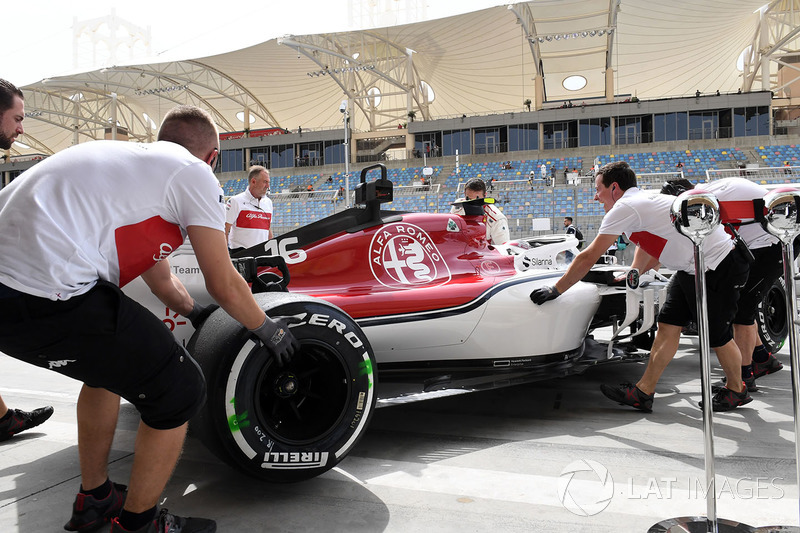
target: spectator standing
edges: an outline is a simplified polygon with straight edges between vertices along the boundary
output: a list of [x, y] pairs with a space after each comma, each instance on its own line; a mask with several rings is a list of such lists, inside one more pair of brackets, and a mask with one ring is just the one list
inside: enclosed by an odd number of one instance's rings
[[[18, 136], [24, 134], [23, 121], [25, 116], [24, 105], [24, 96], [21, 90], [6, 80], [0, 79], [0, 150], [9, 150]], [[16, 409], [9, 409], [0, 396], [0, 441], [4, 441], [21, 432], [37, 426], [47, 420], [53, 413], [53, 408], [49, 406], [35, 409], [29, 412]], [[4, 297], [0, 289], [0, 298]]]
[[[676, 271], [669, 284], [667, 297], [660, 311], [656, 334], [645, 372], [636, 384], [624, 383], [618, 386], [601, 385], [602, 393], [616, 402], [646, 411], [652, 410], [655, 388], [661, 375], [677, 351], [682, 328], [697, 315], [696, 297], [694, 283], [694, 247], [690, 240], [677, 231], [671, 221], [670, 214], [674, 197], [661, 194], [649, 194], [638, 190], [635, 173], [624, 161], [604, 165], [595, 179], [596, 191], [595, 199], [602, 203], [606, 212], [596, 238], [575, 259], [564, 274], [553, 286], [536, 289], [530, 294], [533, 302], [540, 305], [557, 297], [583, 278], [600, 257], [623, 232], [637, 247], [632, 266], [643, 273], [660, 263]], [[709, 339], [727, 378], [727, 385], [713, 396], [712, 407], [716, 411], [727, 411], [752, 401], [741, 378], [741, 353], [733, 338], [732, 321], [736, 313], [740, 287], [747, 281], [749, 266], [746, 259], [734, 247], [733, 242], [720, 225], [705, 238], [703, 245], [705, 260], [707, 286], [712, 288], [708, 293]]]
[[225, 230], [231, 254], [267, 241], [273, 238], [271, 223], [273, 215], [273, 205], [271, 199], [267, 196], [270, 186], [270, 178], [269, 171], [262, 166], [257, 165], [250, 168], [248, 176], [248, 187], [245, 191], [230, 198], [227, 203]]
[[[81, 487], [65, 529], [84, 532], [111, 520], [111, 533], [168, 531], [172, 533], [213, 533], [217, 526], [212, 520], [174, 516], [157, 505], [180, 455], [189, 419], [200, 410], [205, 400], [206, 384], [199, 366], [158, 317], [125, 295], [120, 288], [139, 276], [166, 306], [189, 319], [196, 328], [214, 309], [197, 304], [172, 272], [167, 257], [189, 237], [210, 295], [233, 317], [260, 339], [277, 364], [283, 364], [298, 347], [286, 324], [269, 319], [253, 297], [249, 287], [228, 258], [224, 230], [225, 214], [222, 192], [212, 170], [219, 157], [219, 136], [210, 114], [192, 106], [179, 106], [166, 114], [154, 144], [113, 141], [97, 141], [73, 146], [30, 168], [0, 192], [0, 292], [0, 350], [10, 356], [84, 382], [77, 407]], [[108, 479], [108, 462], [122, 396], [141, 413], [129, 489]]]
[[547, 168], [545, 163], [542, 163], [540, 167], [540, 172], [541, 178], [542, 180], [546, 180], [547, 174]]

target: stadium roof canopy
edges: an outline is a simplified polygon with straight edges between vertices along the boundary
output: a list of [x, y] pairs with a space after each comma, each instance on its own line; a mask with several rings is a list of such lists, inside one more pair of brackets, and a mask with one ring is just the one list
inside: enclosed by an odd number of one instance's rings
[[649, 99], [706, 93], [780, 89], [778, 71], [787, 67], [795, 80], [800, 73], [792, 64], [797, 57], [800, 0], [775, 0], [764, 6], [764, 0], [674, 0], [659, 3], [648, 0], [542, 0], [499, 6], [446, 18], [405, 25], [339, 33], [285, 36], [230, 53], [151, 64], [128, 64], [48, 79], [23, 87], [26, 94], [26, 134], [19, 139], [31, 148], [12, 147], [12, 154], [53, 153], [77, 142], [101, 138], [113, 122], [126, 129], [131, 139], [150, 141], [163, 114], [177, 103], [193, 103], [210, 110], [222, 131], [242, 131], [248, 118], [252, 129], [275, 127], [306, 130], [341, 127], [340, 103], [348, 99], [354, 128], [365, 131], [396, 128], [413, 110], [416, 120], [524, 110], [529, 99], [533, 110], [562, 102], [607, 101], [626, 95]]

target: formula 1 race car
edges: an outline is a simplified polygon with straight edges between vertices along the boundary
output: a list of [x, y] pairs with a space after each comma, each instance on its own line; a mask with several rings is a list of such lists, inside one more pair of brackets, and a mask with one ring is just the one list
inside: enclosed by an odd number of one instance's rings
[[[350, 208], [237, 254], [232, 261], [251, 284], [257, 300], [270, 317], [294, 316], [291, 330], [302, 346], [287, 366], [279, 366], [249, 332], [219, 308], [195, 332], [188, 322], [159, 302], [139, 279], [125, 287], [126, 292], [164, 320], [200, 364], [208, 382], [208, 403], [192, 423], [193, 430], [218, 457], [244, 472], [269, 481], [297, 481], [315, 476], [340, 463], [364, 432], [376, 406], [539, 380], [579, 373], [597, 363], [643, 358], [636, 346], [650, 347], [659, 303], [665, 295], [665, 281], [629, 271], [626, 283], [615, 281], [627, 270], [616, 265], [596, 265], [586, 277], [558, 298], [539, 307], [528, 298], [533, 289], [555, 282], [576, 250], [574, 236], [555, 236], [519, 240], [497, 247], [487, 244], [481, 199], [464, 202], [465, 215], [381, 211], [380, 205], [393, 199], [393, 186], [381, 164], [363, 170], [355, 194], [357, 207]], [[192, 249], [186, 243], [169, 258], [172, 270], [201, 304], [211, 303]], [[604, 344], [593, 339], [592, 331], [610, 325], [611, 335]], [[366, 181], [368, 171], [381, 170], [380, 179]]]

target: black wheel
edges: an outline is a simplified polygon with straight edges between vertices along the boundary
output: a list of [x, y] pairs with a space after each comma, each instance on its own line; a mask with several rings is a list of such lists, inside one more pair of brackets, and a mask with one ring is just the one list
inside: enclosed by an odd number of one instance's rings
[[192, 422], [192, 429], [219, 458], [247, 474], [272, 482], [300, 481], [323, 473], [341, 461], [353, 447], [366, 428], [375, 406], [375, 362], [371, 347], [358, 325], [340, 309], [322, 300], [285, 293], [256, 294], [257, 301], [271, 317], [291, 315], [303, 321], [290, 329], [302, 346], [287, 366], [279, 367], [254, 338], [241, 325], [220, 309], [211, 315], [186, 346], [202, 367], [208, 384], [208, 400], [202, 411]]
[[757, 308], [756, 320], [758, 328], [759, 336], [766, 349], [773, 353], [777, 353], [784, 344], [788, 334], [787, 314], [785, 294], [786, 288], [784, 278], [777, 279], [768, 290], [764, 292]]

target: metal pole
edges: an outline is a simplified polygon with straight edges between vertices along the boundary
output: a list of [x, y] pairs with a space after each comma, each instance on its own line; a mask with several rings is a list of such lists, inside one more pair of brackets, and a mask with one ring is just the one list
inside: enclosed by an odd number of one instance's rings
[[346, 208], [350, 208], [350, 198], [349, 175], [349, 141], [348, 143], [349, 135], [348, 121], [349, 109], [349, 100], [346, 100], [345, 108], [343, 112], [344, 141], [345, 157], [345, 204]]
[[[700, 347], [704, 453], [707, 495], [706, 494], [707, 512], [705, 517], [682, 517], [664, 520], [652, 526], [647, 533], [663, 533], [697, 531], [705, 531], [709, 533], [719, 533], [720, 525], [724, 526], [724, 533], [752, 533], [753, 528], [746, 524], [717, 518], [713, 434], [713, 410], [710, 377], [710, 349], [704, 261], [702, 253], [702, 245], [705, 238], [718, 228], [720, 220], [719, 203], [714, 195], [696, 189], [684, 193], [677, 197], [671, 207], [671, 219], [677, 230], [692, 241], [694, 245], [695, 280], [698, 331]], [[734, 249], [729, 253], [738, 253]]]
[[796, 468], [799, 491], [800, 489], [800, 443], [798, 437], [800, 433], [800, 399], [800, 351], [799, 351], [795, 308], [796, 304], [795, 269], [794, 261], [793, 240], [782, 243], [783, 258], [783, 268], [784, 272], [787, 322], [789, 329], [789, 340], [793, 397], [793, 408], [795, 435], [795, 448]]
[[694, 244], [695, 276], [695, 286], [698, 309], [697, 317], [700, 348], [701, 370], [701, 384], [703, 403], [704, 460], [706, 477], [706, 487], [708, 492], [706, 496], [707, 508], [707, 531], [711, 533], [718, 533], [716, 502], [713, 430], [713, 417], [711, 387], [710, 345], [708, 327], [707, 300], [705, 290], [705, 271], [703, 254], [701, 250], [702, 242]]

